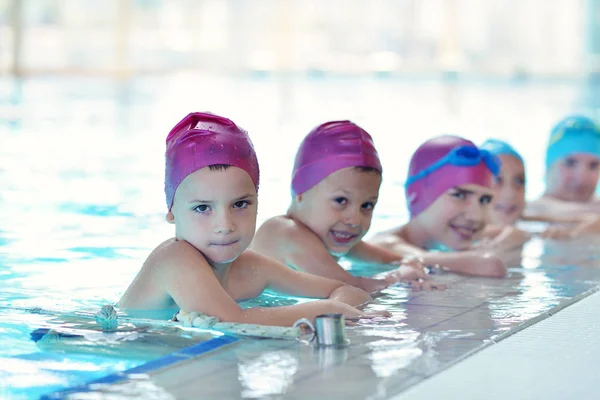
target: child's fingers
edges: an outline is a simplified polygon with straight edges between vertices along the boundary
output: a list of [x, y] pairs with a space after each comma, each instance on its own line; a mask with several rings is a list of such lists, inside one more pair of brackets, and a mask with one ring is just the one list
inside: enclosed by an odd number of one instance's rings
[[378, 310], [380, 311], [375, 311], [363, 312], [359, 317], [359, 319], [371, 319], [381, 317], [391, 317], [392, 315], [391, 313], [385, 310]]
[[407, 281], [407, 282], [413, 290], [422, 290], [426, 291], [439, 290], [445, 290], [447, 287], [447, 285], [431, 281], [427, 281], [420, 279], [419, 280], [409, 281]]

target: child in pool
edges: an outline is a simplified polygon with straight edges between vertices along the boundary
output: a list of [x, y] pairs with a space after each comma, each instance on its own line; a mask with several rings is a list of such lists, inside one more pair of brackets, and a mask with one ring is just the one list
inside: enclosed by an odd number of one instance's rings
[[[421, 257], [425, 264], [464, 274], [497, 277], [505, 276], [506, 268], [503, 262], [494, 252], [502, 243], [489, 243], [489, 247], [474, 248], [474, 243], [482, 237], [487, 218], [488, 208], [493, 196], [493, 180], [499, 169], [499, 160], [487, 151], [478, 149], [473, 143], [460, 137], [447, 135], [436, 137], [425, 142], [417, 149], [411, 159], [406, 186], [406, 194], [410, 217], [409, 222], [401, 227], [377, 234], [371, 239], [372, 243], [396, 252], [409, 252]], [[440, 249], [449, 250], [444, 252], [432, 251]]]
[[600, 214], [600, 200], [594, 196], [600, 172], [600, 127], [592, 120], [584, 116], [574, 115], [561, 120], [551, 131], [546, 154], [546, 190], [543, 196], [536, 200], [527, 204], [526, 214], [537, 215], [550, 215], [564, 217], [570, 217], [583, 213]]
[[584, 213], [569, 217], [538, 214], [534, 215], [524, 215], [526, 205], [525, 194], [525, 185], [526, 179], [524, 161], [520, 154], [509, 144], [497, 139], [489, 139], [480, 147], [499, 157], [501, 167], [495, 182], [495, 189], [493, 205], [490, 211], [490, 222], [485, 230], [485, 236], [498, 238], [498, 235], [514, 235], [514, 226], [519, 220], [532, 221], [540, 221], [563, 224], [551, 226], [542, 234], [543, 237], [558, 238], [573, 238], [588, 233], [597, 233], [600, 229], [600, 219], [598, 215]]
[[[390, 314], [386, 312], [366, 313], [356, 308], [371, 298], [366, 292], [338, 281], [294, 271], [276, 261], [247, 248], [254, 236], [257, 213], [257, 191], [259, 180], [259, 167], [252, 143], [246, 132], [228, 119], [208, 113], [191, 113], [173, 128], [167, 137], [165, 191], [168, 210], [166, 221], [175, 225], [175, 237], [163, 242], [151, 253], [138, 274], [117, 305], [130, 310], [170, 308], [176, 306], [186, 310], [200, 312], [218, 318], [222, 321], [289, 326], [302, 317], [312, 319], [317, 315], [325, 313], [342, 313], [349, 319]], [[241, 309], [235, 301], [256, 297], [267, 287], [292, 295], [326, 299], [285, 307]]]
[[380, 290], [400, 280], [410, 280], [413, 287], [436, 288], [435, 284], [426, 281], [423, 265], [416, 263], [401, 266], [380, 278], [358, 277], [351, 274], [338, 263], [338, 259], [343, 256], [369, 263], [402, 264], [402, 256], [362, 241], [370, 226], [373, 212], [377, 201], [382, 178], [382, 168], [371, 136], [364, 130], [350, 121], [331, 121], [318, 126], [305, 137], [298, 150], [292, 176], [292, 202], [286, 215], [276, 216], [266, 221], [259, 229], [251, 246], [255, 250], [278, 260], [296, 269], [318, 275], [339, 280], [370, 292]]

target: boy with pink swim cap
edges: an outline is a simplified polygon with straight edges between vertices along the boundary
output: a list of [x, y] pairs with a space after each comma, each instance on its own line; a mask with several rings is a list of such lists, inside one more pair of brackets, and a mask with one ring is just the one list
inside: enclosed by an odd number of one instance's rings
[[[259, 167], [252, 143], [246, 132], [228, 119], [208, 113], [191, 113], [172, 129], [167, 138], [165, 188], [167, 208], [166, 221], [175, 225], [175, 237], [163, 242], [151, 253], [140, 271], [119, 302], [119, 306], [131, 310], [156, 310], [178, 307], [189, 312], [199, 312], [218, 318], [222, 321], [289, 326], [302, 317], [312, 319], [317, 315], [327, 313], [343, 313], [348, 319], [388, 314], [384, 312], [366, 313], [354, 307], [371, 299], [366, 292], [338, 281], [294, 271], [278, 262], [247, 248], [254, 237], [257, 214], [257, 192], [259, 181]], [[326, 299], [292, 306], [242, 309], [235, 301], [257, 296], [267, 287], [292, 295]]]
[[[405, 225], [387, 232], [379, 233], [370, 242], [396, 252], [408, 252], [421, 257], [425, 265], [434, 265], [453, 272], [482, 276], [503, 277], [506, 272], [506, 267], [498, 257], [482, 248], [474, 249], [472, 244], [481, 237], [486, 224], [488, 209], [493, 195], [492, 184], [500, 166], [498, 159], [487, 151], [478, 149], [473, 143], [460, 137], [447, 135], [436, 137], [425, 142], [416, 151], [411, 159], [406, 186], [407, 203], [410, 214], [410, 221]], [[442, 247], [456, 252], [433, 252]], [[499, 243], [490, 243], [490, 249], [494, 249]]]
[[277, 216], [266, 221], [259, 229], [251, 247], [295, 269], [330, 278], [336, 279], [371, 292], [382, 289], [400, 280], [409, 280], [414, 287], [436, 288], [435, 284], [425, 281], [424, 266], [412, 261], [412, 266], [403, 265], [381, 278], [357, 277], [349, 273], [337, 262], [342, 255], [369, 263], [398, 264], [402, 261], [402, 256], [362, 241], [370, 226], [373, 210], [376, 204], [382, 179], [382, 167], [371, 137], [366, 131], [350, 121], [331, 121], [318, 126], [309, 133], [300, 145], [295, 161], [291, 185], [292, 189], [292, 203], [286, 215]]

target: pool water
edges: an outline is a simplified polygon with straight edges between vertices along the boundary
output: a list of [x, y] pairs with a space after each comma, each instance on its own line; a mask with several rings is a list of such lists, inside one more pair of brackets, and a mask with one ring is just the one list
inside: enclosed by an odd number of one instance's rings
[[[384, 180], [370, 233], [401, 224], [407, 219], [402, 186], [411, 152], [426, 138], [443, 133], [457, 133], [480, 143], [490, 136], [510, 140], [527, 160], [528, 198], [537, 197], [543, 190], [543, 146], [550, 126], [566, 113], [576, 111], [597, 112], [599, 99], [591, 94], [599, 88], [584, 82], [449, 82], [375, 78], [345, 79], [341, 78], [199, 77], [187, 73], [119, 81], [101, 78], [70, 78], [0, 79], [0, 242], [0, 337], [0, 393], [6, 397], [31, 398], [134, 367], [187, 343], [154, 342], [146, 353], [123, 350], [115, 354], [63, 352], [41, 349], [29, 336], [37, 328], [65, 326], [59, 316], [93, 311], [118, 300], [152, 248], [173, 234], [171, 225], [164, 222], [164, 140], [171, 127], [190, 111], [209, 110], [232, 118], [251, 133], [261, 165], [259, 221], [284, 212], [289, 203], [289, 178], [297, 144], [314, 125], [333, 119], [351, 119], [372, 133], [384, 166]], [[524, 249], [522, 262], [514, 266], [519, 282], [509, 280], [517, 294], [506, 303], [489, 302], [488, 319], [522, 321], [598, 284], [593, 274], [574, 282], [572, 286], [554, 279], [553, 274], [564, 274], [573, 262], [574, 248], [533, 240]], [[372, 307], [391, 307], [397, 316], [397, 325], [412, 310], [405, 305], [412, 298], [405, 288], [390, 288]], [[286, 305], [299, 301], [267, 293], [248, 305]], [[596, 263], [591, 250], [596, 244], [580, 244], [588, 258], [577, 263]], [[353, 266], [356, 274], [368, 275], [375, 271], [370, 266]], [[541, 266], [552, 266], [551, 270], [537, 271]], [[160, 336], [160, 332], [148, 332], [149, 337]]]

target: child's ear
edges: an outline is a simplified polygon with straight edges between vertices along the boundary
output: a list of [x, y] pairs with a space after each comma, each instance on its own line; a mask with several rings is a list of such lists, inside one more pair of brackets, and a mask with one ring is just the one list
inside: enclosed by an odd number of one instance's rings
[[166, 217], [165, 218], [168, 223], [173, 224], [174, 224], [175, 220], [174, 215], [170, 210], [166, 215]]

